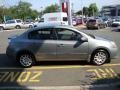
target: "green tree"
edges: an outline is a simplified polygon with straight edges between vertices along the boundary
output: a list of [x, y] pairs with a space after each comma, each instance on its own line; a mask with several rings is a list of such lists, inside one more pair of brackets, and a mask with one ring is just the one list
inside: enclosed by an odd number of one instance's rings
[[88, 7], [83, 7], [83, 13], [86, 17], [87, 15], [88, 17], [89, 11]]
[[98, 7], [97, 7], [96, 3], [91, 3], [93, 4], [90, 4], [88, 11], [89, 9], [89, 16], [93, 16], [97, 15], [98, 11]]
[[43, 12], [43, 13], [47, 13], [56, 12], [60, 11], [60, 6], [59, 8], [58, 4], [53, 4], [51, 5], [46, 7], [44, 11]]
[[32, 10], [31, 7], [33, 5], [29, 4], [31, 3], [25, 2], [20, 1], [18, 4], [19, 5], [16, 5], [9, 7], [6, 14], [4, 12], [5, 15], [10, 16], [16, 19], [18, 18], [24, 20], [30, 18], [30, 19], [34, 19], [38, 16], [38, 12], [36, 10]]
[[75, 13], [78, 15], [82, 15], [82, 11], [80, 10]]

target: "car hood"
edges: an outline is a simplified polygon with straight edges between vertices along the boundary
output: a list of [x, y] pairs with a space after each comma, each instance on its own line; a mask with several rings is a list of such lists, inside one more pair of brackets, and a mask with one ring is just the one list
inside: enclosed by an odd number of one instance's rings
[[109, 41], [113, 41], [109, 38], [104, 38], [97, 36], [95, 36], [95, 39], [98, 40]]

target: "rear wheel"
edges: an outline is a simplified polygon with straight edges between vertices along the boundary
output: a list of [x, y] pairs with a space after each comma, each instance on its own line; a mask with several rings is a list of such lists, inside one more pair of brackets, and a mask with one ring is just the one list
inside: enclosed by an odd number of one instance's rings
[[31, 67], [34, 63], [35, 60], [34, 59], [33, 55], [32, 55], [28, 53], [23, 53], [22, 55], [21, 53], [18, 57], [18, 60], [21, 66], [27, 68], [27, 67]]
[[91, 60], [93, 64], [97, 65], [101, 65], [108, 61], [109, 59], [109, 54], [104, 50], [97, 50], [99, 51], [95, 51], [95, 52], [92, 56]]
[[19, 29], [20, 29], [22, 28], [18, 25], [14, 28]]
[[4, 28], [2, 27], [0, 27], [0, 31], [4, 30]]

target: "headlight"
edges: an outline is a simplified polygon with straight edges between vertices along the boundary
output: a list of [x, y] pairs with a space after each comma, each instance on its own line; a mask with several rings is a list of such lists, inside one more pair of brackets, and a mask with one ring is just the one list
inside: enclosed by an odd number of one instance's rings
[[116, 46], [115, 42], [110, 42], [111, 44], [112, 49], [113, 48], [117, 48], [117, 44]]

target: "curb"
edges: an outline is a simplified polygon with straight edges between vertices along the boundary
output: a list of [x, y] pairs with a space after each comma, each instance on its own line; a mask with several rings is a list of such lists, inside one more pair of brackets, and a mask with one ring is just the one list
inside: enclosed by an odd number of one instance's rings
[[4, 30], [0, 31], [1, 32], [5, 32], [16, 31], [22, 31], [26, 29], [14, 29], [12, 30]]
[[103, 88], [107, 89], [111, 90], [111, 89], [115, 90], [118, 89], [119, 90], [120, 89], [119, 85], [120, 87], [120, 81], [119, 83], [109, 84], [93, 85], [87, 85], [73, 86], [40, 86], [42, 87], [38, 86], [39, 87], [35, 86], [31, 86], [25, 87], [26, 86], [20, 87], [0, 87], [0, 90], [4, 90], [9, 89], [7, 90], [12, 89], [26, 89], [29, 90], [27, 89], [40, 90], [84, 90], [89, 89], [87, 90], [92, 89], [98, 90], [96, 89], [102, 89], [100, 88], [105, 89]]

